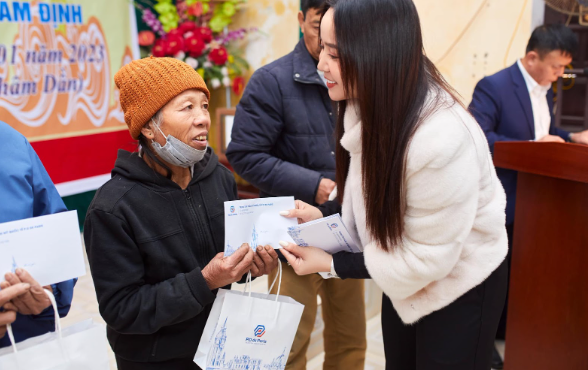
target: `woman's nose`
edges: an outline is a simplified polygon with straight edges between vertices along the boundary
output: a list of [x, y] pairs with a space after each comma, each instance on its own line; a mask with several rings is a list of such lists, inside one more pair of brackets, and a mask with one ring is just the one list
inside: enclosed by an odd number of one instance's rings
[[325, 55], [324, 49], [320, 51], [319, 58], [319, 62], [317, 66], [317, 69], [323, 72], [327, 72], [327, 64], [324, 59], [324, 55]]

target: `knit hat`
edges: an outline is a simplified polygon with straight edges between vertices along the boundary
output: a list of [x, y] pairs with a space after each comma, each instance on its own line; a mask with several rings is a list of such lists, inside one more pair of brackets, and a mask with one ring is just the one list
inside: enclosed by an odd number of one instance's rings
[[162, 107], [179, 94], [190, 89], [197, 89], [204, 92], [210, 100], [210, 94], [202, 77], [194, 69], [184, 62], [174, 58], [160, 58], [151, 57], [133, 61], [123, 67], [115, 74], [114, 79], [116, 85], [120, 91], [119, 99], [124, 113], [124, 118], [133, 139], [138, 139], [142, 128]]

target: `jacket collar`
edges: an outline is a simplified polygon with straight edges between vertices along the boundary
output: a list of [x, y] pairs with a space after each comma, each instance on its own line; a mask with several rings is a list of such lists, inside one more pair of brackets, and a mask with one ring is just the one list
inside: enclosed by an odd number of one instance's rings
[[327, 88], [317, 71], [317, 69], [314, 60], [308, 51], [304, 42], [304, 38], [300, 40], [293, 52], [293, 79], [297, 82], [307, 84], [315, 84], [323, 86], [325, 89]]
[[[119, 175], [152, 188], [156, 191], [166, 191], [180, 189], [179, 185], [157, 172], [147, 165], [143, 158], [139, 157], [138, 153], [133, 153], [120, 149], [115, 164], [115, 166], [111, 173], [112, 177]], [[212, 174], [217, 166], [219, 165], [218, 158], [210, 146], [203, 159], [194, 165], [193, 176], [189, 184], [189, 186], [201, 181]]]
[[514, 84], [515, 88], [515, 93], [517, 97], [527, 119], [527, 123], [531, 131], [533, 137], [535, 137], [534, 117], [533, 115], [532, 108], [529, 91], [523, 75], [517, 63], [515, 63], [509, 68], [513, 84]]
[[348, 101], [345, 112], [344, 121], [344, 134], [341, 140], [341, 145], [351, 154], [357, 154], [361, 153], [362, 145], [361, 125], [359, 113], [357, 109], [356, 104], [351, 101]]

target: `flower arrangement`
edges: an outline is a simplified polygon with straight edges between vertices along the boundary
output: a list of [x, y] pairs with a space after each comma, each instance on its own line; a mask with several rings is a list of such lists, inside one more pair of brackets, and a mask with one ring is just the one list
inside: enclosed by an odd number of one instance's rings
[[247, 33], [256, 29], [241, 29], [230, 31], [226, 31], [239, 7], [247, 0], [176, 0], [174, 5], [173, 0], [155, 0], [155, 2], [147, 0], [134, 0], [135, 5], [142, 13], [142, 18], [151, 30], [139, 32], [139, 43], [143, 55], [152, 55], [156, 57], [173, 57], [184, 61], [197, 71], [205, 80], [210, 88], [215, 89], [222, 86], [231, 87], [235, 94], [240, 95], [244, 87], [243, 73], [249, 68], [247, 61], [239, 56], [239, 51], [233, 45], [236, 40], [243, 39]]

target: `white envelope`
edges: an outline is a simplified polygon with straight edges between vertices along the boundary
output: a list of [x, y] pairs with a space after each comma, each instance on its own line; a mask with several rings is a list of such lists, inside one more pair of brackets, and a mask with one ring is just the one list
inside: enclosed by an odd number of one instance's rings
[[335, 214], [330, 216], [306, 223], [300, 225], [296, 225], [289, 228], [288, 232], [298, 246], [313, 246], [322, 249], [331, 254], [343, 251], [354, 253], [362, 252], [344, 224], [339, 214]]
[[24, 268], [43, 286], [57, 283], [81, 276], [86, 274], [79, 226], [78, 222], [77, 211], [69, 211], [60, 213], [15, 221], [0, 224], [0, 272], [1, 276], [8, 272], [13, 272], [17, 268]]
[[273, 198], [264, 198], [235, 201], [229, 201], [224, 203], [225, 215], [225, 256], [229, 256], [235, 252], [243, 243], [249, 243], [253, 250], [262, 245], [269, 245], [276, 249], [280, 249], [279, 241], [293, 242], [287, 231], [289, 227], [297, 225], [297, 219], [291, 219], [280, 216], [279, 212], [287, 210], [295, 209], [295, 202], [293, 197], [275, 197]]

